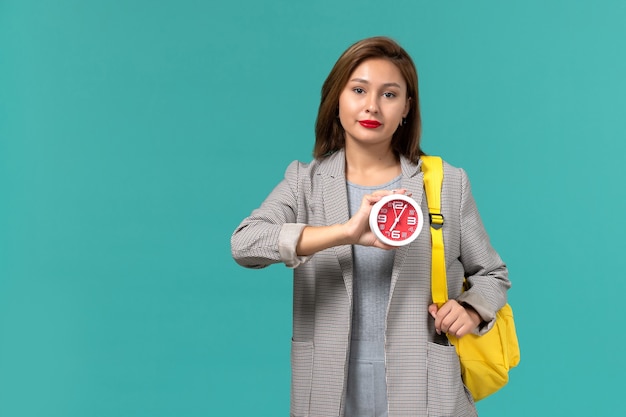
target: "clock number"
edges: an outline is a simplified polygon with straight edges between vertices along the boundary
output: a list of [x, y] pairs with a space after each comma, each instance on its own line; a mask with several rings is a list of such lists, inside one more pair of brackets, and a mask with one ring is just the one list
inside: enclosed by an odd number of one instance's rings
[[396, 209], [401, 209], [403, 208], [405, 203], [402, 201], [393, 201], [393, 208]]
[[407, 224], [410, 225], [416, 225], [417, 223], [417, 218], [415, 217], [408, 217], [407, 220]]
[[384, 214], [379, 214], [377, 218], [377, 221], [380, 223], [386, 223], [387, 221], [387, 216]]
[[391, 232], [391, 238], [394, 239], [399, 239], [401, 236], [400, 232], [396, 230], [395, 230]]

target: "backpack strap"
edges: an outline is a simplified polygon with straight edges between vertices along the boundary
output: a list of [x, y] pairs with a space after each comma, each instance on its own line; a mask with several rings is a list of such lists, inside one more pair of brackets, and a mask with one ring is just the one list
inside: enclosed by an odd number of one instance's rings
[[440, 307], [447, 301], [448, 296], [443, 231], [444, 218], [441, 212], [441, 194], [443, 178], [443, 162], [441, 157], [424, 155], [420, 157], [422, 161], [421, 169], [424, 174], [424, 186], [428, 205], [432, 246], [431, 287], [433, 302]]

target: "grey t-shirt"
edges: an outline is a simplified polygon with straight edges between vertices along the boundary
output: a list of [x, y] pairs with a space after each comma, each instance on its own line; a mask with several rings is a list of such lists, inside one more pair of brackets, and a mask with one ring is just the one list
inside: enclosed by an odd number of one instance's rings
[[[366, 416], [381, 417], [387, 416], [387, 404], [384, 347], [384, 340], [386, 315], [395, 250], [387, 250], [357, 245], [353, 245], [353, 305], [349, 370], [348, 371], [348, 385], [346, 395], [346, 417]], [[369, 194], [377, 190], [400, 188], [401, 180], [400, 176], [388, 183], [373, 187], [362, 186], [348, 182], [347, 187], [350, 213], [351, 217], [358, 211], [364, 195]]]

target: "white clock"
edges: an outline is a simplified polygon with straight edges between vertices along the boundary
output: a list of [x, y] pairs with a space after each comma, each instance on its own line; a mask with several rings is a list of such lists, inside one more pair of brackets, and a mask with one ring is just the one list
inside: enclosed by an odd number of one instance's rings
[[414, 241], [418, 236], [422, 229], [424, 222], [423, 214], [421, 208], [412, 198], [401, 194], [392, 194], [384, 197], [373, 206], [370, 213], [369, 222], [371, 231], [375, 234], [380, 241], [391, 246], [404, 246]]

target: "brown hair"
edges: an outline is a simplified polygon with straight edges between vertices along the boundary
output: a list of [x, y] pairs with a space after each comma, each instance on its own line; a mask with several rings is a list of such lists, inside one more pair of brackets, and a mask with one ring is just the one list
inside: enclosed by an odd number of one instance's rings
[[393, 135], [391, 145], [394, 151], [416, 163], [423, 153], [420, 147], [421, 121], [419, 102], [417, 73], [414, 63], [406, 51], [392, 39], [385, 37], [372, 37], [360, 41], [354, 44], [345, 51], [337, 61], [323, 84], [321, 92], [321, 99], [315, 129], [316, 139], [313, 154], [315, 158], [322, 158], [333, 152], [343, 148], [345, 144], [344, 130], [338, 118], [338, 108], [339, 98], [353, 71], [364, 61], [370, 59], [387, 59], [398, 67], [407, 85], [407, 96], [410, 100], [410, 108], [406, 118], [406, 124], [398, 128]]

